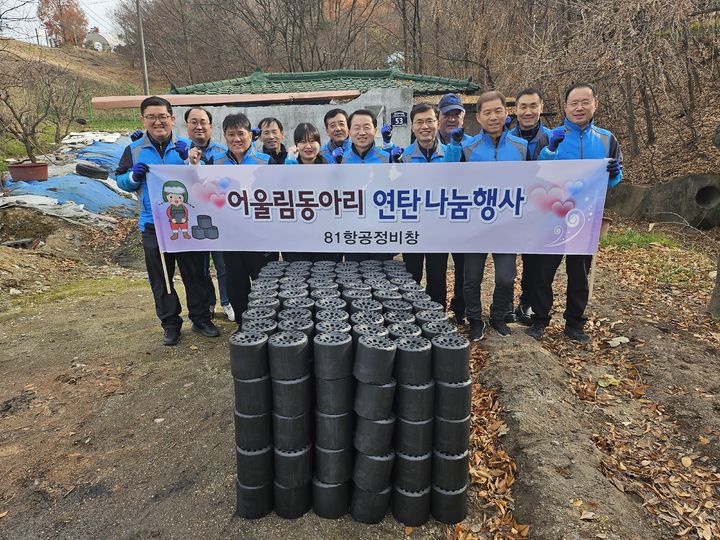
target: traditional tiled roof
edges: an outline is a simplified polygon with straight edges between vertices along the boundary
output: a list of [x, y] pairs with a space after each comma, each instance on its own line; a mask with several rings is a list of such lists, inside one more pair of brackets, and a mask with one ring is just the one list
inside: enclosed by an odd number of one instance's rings
[[197, 84], [178, 88], [172, 87], [172, 93], [183, 94], [261, 94], [305, 92], [339, 90], [358, 90], [362, 92], [375, 88], [410, 87], [415, 95], [437, 95], [451, 92], [469, 94], [479, 91], [480, 87], [469, 79], [463, 80], [434, 76], [404, 73], [396, 69], [378, 70], [341, 70], [286, 73], [266, 73], [258, 69], [247, 77]]

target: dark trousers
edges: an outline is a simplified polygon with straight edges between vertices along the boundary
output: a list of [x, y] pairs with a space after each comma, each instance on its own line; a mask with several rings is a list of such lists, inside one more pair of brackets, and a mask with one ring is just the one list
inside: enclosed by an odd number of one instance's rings
[[242, 313], [247, 309], [248, 297], [251, 286], [251, 280], [257, 279], [260, 270], [270, 261], [278, 260], [279, 254], [275, 252], [261, 252], [230, 251], [222, 253], [225, 265], [227, 296], [239, 322]]
[[171, 289], [171, 293], [167, 292], [160, 252], [153, 224], [146, 224], [145, 229], [142, 233], [142, 243], [144, 251], [146, 267], [150, 284], [154, 299], [156, 312], [163, 328], [181, 327], [183, 321], [180, 316], [181, 310], [180, 302], [174, 287], [173, 280], [176, 264], [179, 269], [182, 280], [186, 290], [186, 300], [189, 317], [193, 323], [200, 323], [208, 321], [210, 317], [207, 278], [205, 271], [205, 252], [164, 253]]
[[[578, 329], [582, 329], [587, 319], [584, 315], [588, 300], [589, 290], [588, 278], [593, 257], [589, 255], [568, 255], [565, 257], [567, 275], [566, 308], [564, 315], [566, 326]], [[531, 302], [533, 311], [532, 322], [546, 326], [550, 323], [550, 312], [553, 302], [553, 294], [552, 285], [556, 272], [562, 261], [564, 255], [527, 255], [531, 260], [532, 275]]]
[[383, 253], [379, 254], [375, 253], [348, 253], [344, 255], [346, 261], [352, 261], [359, 262], [363, 260], [376, 260], [381, 261], [392, 260], [396, 254], [392, 253]]
[[[514, 281], [516, 274], [516, 254], [492, 254], [495, 267], [495, 284], [492, 303], [490, 307], [490, 318], [505, 319], [507, 313], [512, 311]], [[481, 292], [481, 286], [484, 275], [485, 264], [488, 254], [484, 253], [465, 254], [464, 293], [467, 318], [471, 320], [480, 320], [482, 315]]]
[[464, 286], [464, 254], [456, 253], [452, 253], [455, 270], [455, 276], [453, 293], [453, 297], [450, 304], [451, 309], [455, 314], [456, 318], [464, 317], [465, 311]]
[[432, 300], [441, 304], [444, 310], [446, 306], [447, 288], [447, 277], [448, 253], [404, 253], [402, 256], [406, 264], [407, 271], [411, 273], [414, 280], [420, 283], [423, 276], [423, 264], [427, 273], [426, 284], [426, 290]]
[[532, 279], [534, 271], [533, 266], [533, 259], [534, 255], [529, 255], [523, 254], [522, 256], [523, 268], [521, 278], [521, 293], [518, 304], [524, 306], [532, 306], [532, 287], [533, 289]]

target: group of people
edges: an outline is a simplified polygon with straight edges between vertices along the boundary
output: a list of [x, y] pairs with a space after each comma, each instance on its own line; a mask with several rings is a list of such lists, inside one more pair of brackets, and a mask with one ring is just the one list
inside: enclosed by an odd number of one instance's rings
[[[377, 119], [371, 111], [362, 108], [349, 114], [339, 107], [326, 112], [323, 125], [329, 141], [322, 146], [319, 128], [309, 123], [298, 124], [293, 135], [294, 148], [287, 150], [282, 122], [276, 118], [263, 118], [255, 128], [244, 113], [229, 114], [222, 121], [224, 144], [212, 140], [212, 113], [201, 107], [192, 107], [184, 114], [188, 138], [178, 137], [173, 131], [175, 120], [170, 102], [158, 96], [148, 97], [139, 105], [144, 131], [138, 130], [122, 156], [116, 175], [121, 189], [138, 192], [140, 204], [139, 222], [148, 274], [158, 316], [164, 329], [163, 344], [172, 346], [178, 342], [182, 323], [180, 302], [174, 288], [167, 290], [148, 194], [144, 188], [149, 167], [158, 164], [282, 164], [289, 165], [383, 163], [412, 163], [589, 159], [608, 158], [609, 188], [622, 180], [621, 152], [614, 134], [595, 125], [594, 116], [598, 106], [597, 91], [591, 83], [577, 83], [565, 90], [563, 125], [551, 131], [541, 123], [544, 100], [540, 91], [530, 87], [518, 93], [515, 100], [515, 125], [509, 120], [504, 94], [494, 90], [478, 96], [476, 117], [482, 131], [473, 137], [464, 132], [465, 107], [457, 94], [444, 94], [436, 106], [427, 102], [414, 105], [410, 114], [412, 141], [405, 149], [392, 144], [392, 128], [386, 124], [380, 129], [383, 145], [376, 145]], [[494, 253], [495, 283], [488, 324], [502, 337], [512, 334], [508, 323], [516, 321], [528, 326], [526, 333], [540, 341], [549, 322], [553, 299], [552, 283], [564, 255], [522, 255], [521, 297], [513, 310], [517, 255]], [[210, 277], [208, 252], [165, 253], [170, 281], [177, 265], [186, 289], [187, 307], [193, 330], [211, 338], [220, 335], [211, 318], [215, 303], [215, 291]], [[221, 306], [230, 320], [246, 310], [251, 283], [265, 264], [280, 257], [278, 252], [235, 252], [211, 253], [218, 275]], [[458, 324], [469, 323], [469, 336], [474, 342], [483, 338], [486, 327], [482, 317], [481, 288], [488, 253], [452, 254], [455, 268], [454, 292], [450, 307]], [[587, 343], [585, 310], [588, 300], [588, 278], [592, 257], [588, 255], [565, 256], [568, 277], [565, 333], [572, 341]], [[418, 282], [426, 275], [427, 291], [431, 298], [446, 307], [448, 253], [407, 253], [402, 255], [408, 270]], [[319, 260], [344, 256], [316, 253], [282, 253], [285, 260]], [[390, 259], [396, 254], [354, 254], [344, 254], [345, 260]]]

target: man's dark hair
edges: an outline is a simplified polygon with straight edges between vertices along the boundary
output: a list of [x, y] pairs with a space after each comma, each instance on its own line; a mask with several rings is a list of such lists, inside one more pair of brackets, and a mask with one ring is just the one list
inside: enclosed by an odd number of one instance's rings
[[276, 123], [281, 133], [284, 133], [284, 129], [283, 125], [279, 119], [272, 117], [267, 117], [260, 120], [258, 126], [261, 131], [265, 126], [270, 127], [271, 123]]
[[329, 119], [333, 118], [339, 114], [341, 114], [345, 117], [346, 123], [347, 121], [349, 125], [347, 112], [344, 110], [339, 108], [335, 108], [330, 110], [325, 114], [324, 119], [324, 124], [327, 129]]
[[244, 129], [249, 132], [251, 131], [251, 125], [250, 121], [246, 115], [242, 113], [237, 113], [228, 115], [224, 119], [222, 125], [223, 133], [230, 129]]
[[300, 141], [306, 140], [321, 143], [320, 134], [317, 128], [313, 124], [309, 123], [300, 123], [296, 128], [294, 132], [294, 143], [297, 145]]
[[410, 118], [411, 124], [414, 120], [414, 118], [417, 114], [429, 111], [433, 111], [437, 119], [439, 116], [439, 109], [434, 105], [426, 102], [422, 102], [414, 105], [411, 110], [410, 114]]
[[488, 91], [481, 94], [478, 98], [476, 107], [478, 115], [480, 113], [483, 104], [495, 100], [500, 100], [504, 108], [506, 105], [506, 99], [504, 95], [499, 91]]
[[570, 94], [573, 90], [582, 88], [586, 88], [590, 90], [594, 98], [597, 98], [597, 89], [592, 83], [580, 82], [579, 83], [575, 83], [571, 85], [565, 90], [564, 97], [564, 102], [567, 103], [568, 98]]
[[184, 117], [185, 122], [187, 123], [190, 113], [194, 110], [198, 110], [206, 113], [207, 116], [210, 124], [212, 124], [212, 114], [206, 109], [202, 107], [191, 107], [185, 112]]
[[157, 96], [151, 96], [146, 98], [142, 101], [140, 105], [140, 111], [143, 116], [147, 107], [154, 106], [164, 106], [167, 110], [168, 114], [172, 115], [172, 107], [169, 101], [161, 97]]
[[516, 103], [522, 97], [527, 95], [528, 96], [536, 95], [540, 98], [540, 102], [544, 102], [543, 94], [537, 89], [533, 87], [527, 87], [522, 90], [517, 94], [515, 99]]
[[367, 116], [371, 117], [372, 121], [374, 127], [377, 127], [377, 119], [375, 115], [369, 110], [365, 109], [358, 109], [351, 114], [348, 119], [348, 126], [351, 127], [353, 118], [357, 116]]

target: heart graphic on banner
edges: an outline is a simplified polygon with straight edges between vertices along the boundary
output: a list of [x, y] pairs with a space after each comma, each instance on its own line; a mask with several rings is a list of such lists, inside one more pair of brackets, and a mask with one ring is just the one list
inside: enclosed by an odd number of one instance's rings
[[551, 208], [553, 212], [558, 216], [564, 218], [571, 210], [575, 208], [575, 204], [573, 200], [567, 200], [563, 202], [557, 201], [553, 203]]

